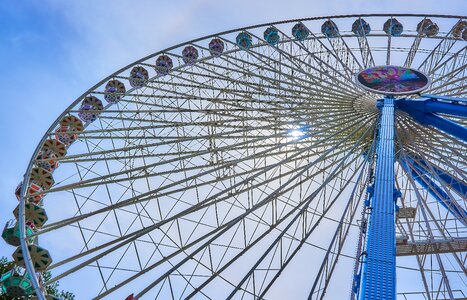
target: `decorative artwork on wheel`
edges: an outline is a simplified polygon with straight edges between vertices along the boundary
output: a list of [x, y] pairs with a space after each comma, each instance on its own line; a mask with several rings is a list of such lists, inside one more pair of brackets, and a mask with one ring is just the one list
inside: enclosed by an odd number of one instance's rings
[[418, 93], [428, 87], [429, 83], [428, 77], [419, 71], [413, 69], [397, 66], [392, 66], [389, 65], [385, 66], [379, 66], [366, 69], [357, 74], [357, 82], [364, 88], [374, 93], [390, 95], [398, 95]]

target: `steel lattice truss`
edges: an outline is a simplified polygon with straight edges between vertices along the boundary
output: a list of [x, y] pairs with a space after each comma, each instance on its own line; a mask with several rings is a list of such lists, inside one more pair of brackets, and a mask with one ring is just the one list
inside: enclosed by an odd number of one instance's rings
[[[349, 29], [360, 16], [303, 19], [245, 28], [199, 39], [155, 53], [116, 72], [85, 93], [61, 115], [42, 139], [26, 173], [26, 183], [44, 141], [55, 137], [59, 121], [66, 115], [78, 115], [84, 97], [91, 96], [104, 100], [106, 82], [117, 79], [128, 87], [117, 103], [107, 105], [95, 121], [88, 123], [64, 156], [55, 160], [61, 165], [53, 174], [55, 184], [42, 192], [49, 221], [33, 234], [53, 257], [51, 283], [58, 280], [81, 298], [123, 299], [130, 294], [147, 299], [254, 299], [317, 298], [341, 299], [349, 297], [354, 273], [358, 273], [363, 257], [368, 210], [364, 203], [368, 197], [367, 186], [373, 182], [374, 159], [379, 112], [375, 104], [382, 97], [362, 90], [354, 84], [354, 75], [365, 67], [387, 64], [411, 66], [427, 74], [433, 82], [426, 94], [466, 98], [466, 43], [451, 32], [461, 17], [393, 15], [405, 28], [400, 36], [387, 35], [381, 28], [390, 15], [361, 16], [372, 28], [371, 32], [358, 36]], [[396, 110], [395, 127], [395, 186], [403, 194], [397, 203], [401, 212], [396, 221], [398, 295], [403, 299], [443, 299], [467, 297], [466, 264], [466, 193], [439, 175], [446, 173], [465, 186], [467, 181], [466, 142], [431, 126], [417, 122], [407, 112]], [[131, 88], [128, 82], [133, 66], [140, 66], [149, 71], [149, 78], [143, 88]], [[154, 72], [156, 58], [162, 54], [172, 57], [174, 67], [165, 77]], [[439, 25], [439, 34], [429, 37], [416, 31], [417, 23], [428, 18]], [[454, 214], [429, 191], [435, 185], [447, 196], [461, 215]], [[200, 53], [194, 64], [184, 64], [182, 50], [188, 45], [195, 47]], [[263, 38], [263, 31], [271, 25], [278, 30], [280, 41], [273, 46]], [[214, 37], [222, 40], [225, 47], [222, 55], [212, 56], [207, 45]], [[297, 21], [309, 28], [309, 36], [301, 41], [290, 33]], [[340, 29], [335, 37], [326, 37], [319, 28], [329, 19]], [[235, 43], [239, 32], [249, 33], [252, 43], [246, 51]], [[443, 116], [466, 128], [466, 118]], [[73, 282], [88, 281], [85, 293]]]

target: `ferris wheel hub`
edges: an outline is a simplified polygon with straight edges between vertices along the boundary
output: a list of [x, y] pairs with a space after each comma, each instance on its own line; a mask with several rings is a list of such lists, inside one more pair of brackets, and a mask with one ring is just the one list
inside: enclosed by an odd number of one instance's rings
[[363, 88], [374, 93], [390, 96], [416, 94], [424, 90], [429, 87], [430, 83], [429, 77], [417, 70], [405, 67], [390, 65], [386, 65], [382, 66], [370, 67], [359, 72], [356, 77], [357, 84]]

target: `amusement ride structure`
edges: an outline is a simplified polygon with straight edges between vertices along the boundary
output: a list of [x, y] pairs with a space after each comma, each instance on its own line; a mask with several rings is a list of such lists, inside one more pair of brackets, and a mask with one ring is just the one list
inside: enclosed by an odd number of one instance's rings
[[[45, 292], [46, 285], [59, 281], [80, 299], [392, 299], [465, 299], [467, 295], [467, 101], [466, 97], [467, 25], [466, 16], [387, 14], [320, 17], [251, 26], [196, 39], [147, 56], [115, 72], [84, 93], [59, 116], [40, 141], [16, 193], [19, 203], [1, 236], [13, 247], [15, 266], [0, 278], [2, 292], [14, 297], [33, 296], [39, 299], [57, 299]], [[52, 276], [46, 283], [41, 272], [50, 271]]]

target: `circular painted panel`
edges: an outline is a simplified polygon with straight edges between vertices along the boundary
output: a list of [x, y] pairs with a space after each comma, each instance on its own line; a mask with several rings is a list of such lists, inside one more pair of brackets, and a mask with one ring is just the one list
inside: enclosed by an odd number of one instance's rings
[[375, 93], [389, 95], [403, 95], [417, 93], [427, 88], [430, 82], [427, 76], [417, 70], [409, 68], [397, 66], [385, 65], [387, 66], [378, 66], [365, 69], [358, 73], [357, 78], [357, 83], [365, 89]]

